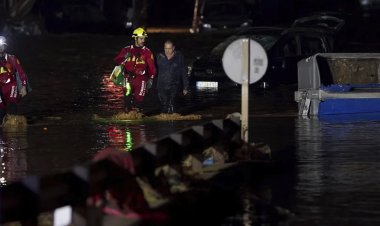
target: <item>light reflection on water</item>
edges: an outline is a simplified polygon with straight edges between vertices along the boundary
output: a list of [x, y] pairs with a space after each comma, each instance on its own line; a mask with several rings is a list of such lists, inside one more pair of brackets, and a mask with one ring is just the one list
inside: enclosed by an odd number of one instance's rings
[[100, 87], [100, 92], [98, 104], [98, 110], [108, 111], [112, 111], [119, 110], [123, 108], [123, 94], [122, 87], [120, 86], [115, 86], [109, 79], [109, 74], [105, 73], [102, 78], [101, 80]]
[[[380, 130], [380, 114], [367, 117], [344, 116], [340, 117], [334, 116], [321, 118], [307, 119], [292, 117], [265, 117], [258, 115], [251, 121], [252, 137], [255, 142], [262, 141], [268, 144], [272, 149], [275, 160], [283, 166], [282, 171], [275, 180], [275, 184], [268, 183], [273, 193], [271, 203], [287, 208], [296, 216], [289, 225], [378, 225], [380, 221], [380, 212], [377, 207], [380, 200], [380, 164], [380, 142], [379, 138]], [[295, 168], [291, 167], [294, 162]]]
[[128, 151], [132, 151], [132, 150], [136, 145], [144, 143], [154, 138], [154, 134], [146, 134], [146, 132], [149, 132], [145, 125], [140, 125], [136, 124], [138, 125], [125, 126], [111, 125], [107, 125], [105, 129], [105, 139], [108, 140], [107, 146], [112, 146], [121, 147], [122, 150]]
[[0, 186], [4, 186], [10, 182], [18, 180], [24, 178], [27, 174], [28, 165], [27, 164], [27, 158], [26, 151], [28, 147], [27, 137], [25, 132], [3, 132], [3, 130], [0, 134]]
[[295, 188], [297, 193], [295, 211], [298, 215], [298, 221], [305, 223], [317, 223], [321, 225], [330, 225], [334, 222], [346, 225], [376, 225], [380, 223], [380, 212], [377, 207], [380, 200], [380, 164], [380, 142], [378, 138], [380, 131], [380, 115], [376, 118], [345, 118], [327, 117], [323, 119], [296, 119], [296, 136], [298, 145], [296, 151], [298, 174], [298, 182]]
[[[380, 223], [380, 212], [377, 207], [380, 200], [380, 184], [378, 180], [380, 176], [379, 153], [380, 142], [378, 136], [380, 129], [380, 120], [373, 119], [367, 120], [353, 120], [305, 119], [294, 117], [284, 117], [255, 115], [251, 120], [251, 134], [253, 142], [265, 142], [272, 148], [275, 160], [283, 165], [282, 172], [267, 178], [261, 185], [269, 195], [263, 196], [263, 200], [271, 206], [277, 206], [288, 209], [296, 215], [291, 223], [282, 221], [282, 225], [329, 225], [333, 222], [346, 225], [362, 224], [367, 225], [375, 225]], [[37, 125], [29, 127], [27, 132], [23, 134], [10, 134], [3, 138], [2, 146], [9, 157], [2, 158], [2, 163], [10, 165], [5, 174], [5, 183], [14, 179], [13, 175], [24, 176], [30, 174], [43, 174], [47, 172], [55, 172], [85, 161], [91, 158], [97, 152], [109, 146], [121, 146], [128, 152], [134, 147], [146, 141], [158, 138], [200, 122], [159, 122], [140, 124], [125, 124], [113, 125], [98, 123], [88, 120], [63, 124]], [[265, 216], [266, 221], [257, 219], [261, 217], [256, 209], [248, 208], [242, 214], [226, 220], [226, 225], [242, 225], [243, 218], [247, 219], [255, 225], [263, 225], [271, 221], [270, 216]], [[249, 193], [243, 193], [247, 196], [243, 199], [254, 202]], [[255, 195], [263, 190], [256, 188], [250, 192]]]
[[[88, 38], [84, 36], [58, 37], [39, 37], [32, 41], [33, 37], [25, 37], [25, 43], [21, 39], [19, 52], [25, 68], [30, 74], [33, 90], [21, 109], [33, 122], [25, 133], [1, 134], [0, 148], [1, 152], [1, 185], [18, 178], [28, 175], [40, 175], [57, 172], [88, 161], [100, 150], [112, 145], [121, 146], [127, 151], [147, 140], [152, 140], [202, 122], [198, 121], [164, 122], [111, 125], [93, 122], [92, 114], [105, 112], [112, 115], [122, 107], [121, 94], [113, 89], [105, 78], [105, 73], [113, 68], [112, 59], [125, 43], [126, 37], [100, 36]], [[296, 112], [293, 93], [282, 93], [290, 87], [284, 87], [280, 92], [267, 92], [254, 96], [250, 105], [252, 112], [250, 136], [253, 142], [265, 142], [273, 149], [273, 156], [277, 163], [281, 164], [281, 172], [266, 178], [261, 185], [263, 189], [257, 188], [242, 193], [242, 199], [253, 201], [252, 194], [265, 193], [262, 198], [272, 206], [280, 206], [294, 212], [296, 216], [291, 225], [380, 225], [380, 214], [377, 207], [380, 202], [380, 167], [379, 163], [380, 138], [380, 121], [375, 118], [358, 120], [344, 119], [300, 119], [291, 114]], [[206, 114], [222, 116], [240, 109], [240, 89], [214, 90], [193, 90], [192, 94], [182, 100], [186, 112], [202, 110]], [[247, 208], [242, 215], [251, 216], [250, 220], [258, 225], [268, 225], [270, 220], [260, 222], [251, 208]], [[243, 225], [240, 214], [232, 223], [227, 225]], [[59, 120], [47, 120], [44, 116], [57, 117]], [[114, 127], [115, 137], [110, 136], [110, 127]], [[150, 97], [152, 107], [157, 99]], [[155, 43], [160, 49], [163, 43]]]

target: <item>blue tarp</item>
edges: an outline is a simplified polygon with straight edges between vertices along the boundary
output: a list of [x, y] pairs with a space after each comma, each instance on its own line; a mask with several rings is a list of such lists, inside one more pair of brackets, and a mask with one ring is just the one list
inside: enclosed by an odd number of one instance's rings
[[348, 98], [346, 99], [327, 99], [323, 101], [320, 102], [319, 107], [319, 115], [340, 114], [364, 113], [379, 112], [380, 112], [380, 98]]
[[374, 88], [380, 88], [380, 84], [335, 84], [326, 86], [321, 85], [321, 90], [331, 92], [349, 92], [355, 90], [353, 89], [358, 89], [369, 88], [367, 89]]

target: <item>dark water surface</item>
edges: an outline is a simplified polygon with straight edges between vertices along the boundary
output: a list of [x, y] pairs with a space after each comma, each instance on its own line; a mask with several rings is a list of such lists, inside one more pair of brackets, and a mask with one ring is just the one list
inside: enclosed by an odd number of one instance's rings
[[[130, 36], [84, 35], [71, 35], [10, 38], [9, 47], [10, 51], [18, 56], [30, 78], [33, 90], [20, 106], [20, 112], [28, 118], [29, 125], [26, 131], [11, 132], [3, 131], [0, 138], [1, 161], [0, 186], [29, 175], [41, 175], [57, 172], [88, 161], [96, 152], [110, 145], [122, 145], [127, 151], [144, 142], [155, 139], [204, 121], [152, 122], [141, 124], [111, 125], [94, 122], [93, 115], [111, 115], [121, 110], [122, 103], [119, 94], [104, 75], [113, 69], [112, 59], [122, 47], [130, 42]], [[293, 99], [292, 87], [282, 87], [269, 93], [251, 90], [250, 138], [253, 142], [265, 142], [272, 148], [274, 159], [283, 167], [281, 172], [270, 176], [263, 184], [265, 192], [264, 198], [270, 206], [277, 206], [291, 211], [295, 217], [289, 220], [266, 218], [249, 208], [239, 216], [226, 220], [226, 225], [244, 225], [243, 219], [249, 219], [250, 225], [380, 225], [380, 212], [378, 207], [380, 202], [380, 115], [369, 118], [351, 118], [303, 119], [296, 116], [297, 106]], [[206, 120], [213, 118], [222, 118], [232, 112], [240, 111], [240, 89], [231, 87], [227, 90], [192, 90], [192, 95], [183, 99], [183, 112], [188, 113], [202, 114]], [[151, 34], [148, 40], [148, 44], [154, 52], [160, 50], [163, 40], [168, 37], [174, 39], [180, 49], [190, 58], [213, 46], [204, 39], [196, 39], [190, 35], [180, 34]], [[154, 112], [157, 108], [157, 98], [152, 91], [147, 98], [149, 105], [145, 108], [149, 112]], [[242, 192], [243, 199], [250, 201], [250, 192]]]

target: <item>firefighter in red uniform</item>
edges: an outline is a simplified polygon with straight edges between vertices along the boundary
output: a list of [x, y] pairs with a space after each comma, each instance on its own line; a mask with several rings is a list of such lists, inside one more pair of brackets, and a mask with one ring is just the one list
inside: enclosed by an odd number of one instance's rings
[[14, 115], [18, 114], [17, 113], [17, 104], [21, 98], [19, 97], [24, 97], [27, 93], [27, 78], [25, 73], [21, 66], [19, 61], [16, 56], [9, 54], [5, 52], [6, 40], [4, 36], [0, 36], [0, 125], [6, 113]]
[[133, 31], [132, 37], [134, 38], [135, 42], [133, 45], [127, 46], [122, 49], [118, 55], [114, 59], [118, 65], [123, 65], [124, 71], [124, 81], [123, 83], [125, 95], [124, 96], [124, 108], [125, 112], [134, 111], [142, 111], [142, 105], [147, 89], [150, 89], [152, 86], [154, 77], [156, 73], [156, 68], [153, 54], [150, 49], [145, 46], [145, 40], [147, 37], [146, 31], [142, 28], [138, 28]]

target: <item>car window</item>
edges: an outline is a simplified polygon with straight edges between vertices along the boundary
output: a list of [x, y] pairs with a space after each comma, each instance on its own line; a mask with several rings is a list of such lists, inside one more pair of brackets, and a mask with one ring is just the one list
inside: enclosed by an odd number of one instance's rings
[[292, 37], [288, 39], [283, 43], [282, 47], [280, 47], [279, 51], [279, 55], [282, 56], [288, 57], [289, 56], [296, 56], [298, 55], [297, 46], [297, 42], [295, 37]]
[[227, 39], [220, 43], [212, 49], [211, 54], [211, 55], [216, 56], [222, 56], [225, 50], [231, 43], [239, 38], [239, 36], [231, 36], [227, 38]]
[[226, 48], [234, 41], [243, 38], [249, 38], [254, 40], [257, 42], [267, 51], [274, 45], [279, 38], [279, 36], [267, 35], [262, 35], [256, 34], [258, 35], [245, 36], [247, 35], [238, 36], [236, 35], [228, 37], [227, 39], [220, 43], [215, 47], [211, 50], [211, 55], [216, 56], [222, 56]]
[[250, 38], [256, 41], [267, 51], [274, 45], [279, 38], [279, 36], [263, 35], [252, 35]]
[[326, 49], [323, 43], [323, 40], [319, 37], [314, 37], [302, 36], [300, 37], [301, 45], [301, 54], [304, 55], [308, 56], [313, 55], [317, 53], [322, 53], [326, 52]]

